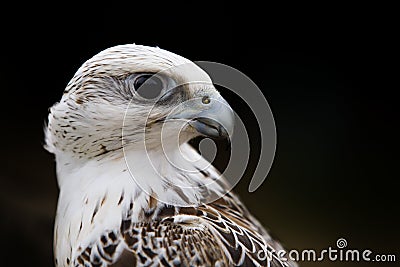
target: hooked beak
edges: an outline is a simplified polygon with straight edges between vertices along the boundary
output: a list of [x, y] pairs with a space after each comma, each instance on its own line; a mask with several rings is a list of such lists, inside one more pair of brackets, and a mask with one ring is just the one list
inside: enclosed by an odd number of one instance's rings
[[220, 139], [225, 138], [229, 139], [233, 132], [234, 122], [234, 116], [233, 111], [227, 102], [219, 95], [215, 97], [211, 97], [205, 96], [193, 99], [186, 102], [180, 111], [174, 112], [167, 117], [165, 121], [179, 119], [184, 120], [200, 134], [211, 138]]
[[219, 139], [220, 138], [226, 138], [230, 137], [228, 132], [221, 124], [217, 122], [212, 119], [208, 118], [199, 117], [194, 119], [189, 122], [189, 125], [196, 129], [200, 134], [210, 137]]

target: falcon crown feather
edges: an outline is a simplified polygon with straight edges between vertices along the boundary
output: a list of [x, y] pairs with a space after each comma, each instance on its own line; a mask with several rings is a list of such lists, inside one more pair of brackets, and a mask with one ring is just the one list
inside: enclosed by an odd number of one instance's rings
[[46, 130], [46, 149], [55, 155], [58, 184], [60, 189], [54, 233], [55, 266], [258, 266], [298, 266], [294, 262], [282, 260], [275, 251], [281, 250], [282, 246], [272, 238], [256, 219], [252, 216], [233, 192], [228, 192], [227, 180], [193, 148], [187, 142], [200, 135], [221, 138], [228, 137], [233, 128], [233, 111], [215, 88], [206, 72], [189, 60], [162, 49], [132, 44], [117, 46], [104, 50], [87, 61], [81, 66], [67, 86], [60, 102], [51, 107]]

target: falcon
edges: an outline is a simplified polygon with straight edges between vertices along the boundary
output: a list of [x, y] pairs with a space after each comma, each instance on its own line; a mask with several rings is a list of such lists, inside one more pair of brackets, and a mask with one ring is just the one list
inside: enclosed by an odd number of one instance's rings
[[68, 84], [60, 101], [51, 107], [45, 132], [45, 148], [55, 155], [58, 184], [60, 188], [54, 233], [55, 266], [271, 266], [298, 266], [293, 262], [281, 258], [277, 251], [282, 250], [280, 243], [272, 238], [230, 189], [227, 180], [187, 142], [198, 136], [217, 138], [229, 138], [233, 128], [233, 111], [215, 88], [206, 72], [189, 60], [160, 48], [129, 44], [112, 47], [97, 54], [82, 65]]

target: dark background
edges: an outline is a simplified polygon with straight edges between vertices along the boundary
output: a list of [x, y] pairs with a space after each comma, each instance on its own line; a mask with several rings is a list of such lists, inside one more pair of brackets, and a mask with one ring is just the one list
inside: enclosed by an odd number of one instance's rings
[[[263, 91], [275, 115], [278, 137], [277, 153], [274, 164], [266, 182], [254, 193], [247, 193], [249, 179], [242, 179], [236, 190], [249, 208], [288, 248], [313, 248], [318, 250], [336, 246], [336, 240], [341, 237], [347, 239], [349, 248], [370, 249], [375, 253], [395, 254], [399, 261], [399, 217], [397, 181], [399, 177], [396, 166], [399, 162], [397, 147], [399, 115], [397, 100], [394, 94], [399, 85], [390, 81], [398, 75], [395, 38], [399, 31], [393, 27], [395, 18], [391, 7], [337, 5], [283, 6], [218, 6], [214, 4], [198, 3], [184, 10], [163, 7], [155, 11], [156, 2], [145, 6], [108, 6], [86, 9], [81, 6], [20, 6], [4, 9], [1, 21], [2, 37], [1, 77], [2, 104], [0, 196], [1, 266], [52, 266], [52, 231], [58, 193], [53, 156], [43, 149], [43, 127], [49, 107], [60, 99], [64, 88], [79, 66], [87, 59], [104, 49], [118, 44], [133, 43], [156, 46], [176, 53], [192, 60], [206, 60], [220, 62], [236, 68], [248, 75]], [[388, 263], [351, 263], [326, 261], [321, 263], [302, 263], [301, 266], [393, 266]], [[227, 94], [228, 101], [239, 114], [249, 115], [247, 110]], [[257, 148], [256, 133], [252, 148]]]

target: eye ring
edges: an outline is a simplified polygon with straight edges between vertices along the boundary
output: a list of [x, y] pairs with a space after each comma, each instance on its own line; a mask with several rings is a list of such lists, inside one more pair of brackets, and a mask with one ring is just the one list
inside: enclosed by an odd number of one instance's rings
[[150, 74], [142, 74], [135, 77], [133, 85], [135, 90], [137, 94], [146, 99], [154, 99], [160, 96], [162, 91], [163, 91], [164, 85], [164, 84], [161, 78], [156, 75]]

